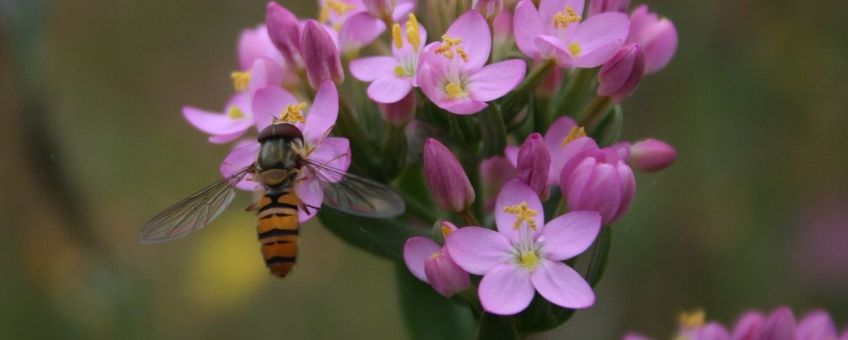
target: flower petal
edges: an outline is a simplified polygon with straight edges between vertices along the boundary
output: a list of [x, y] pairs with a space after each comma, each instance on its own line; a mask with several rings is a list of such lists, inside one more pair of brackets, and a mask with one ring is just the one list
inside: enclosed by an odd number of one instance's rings
[[339, 100], [337, 90], [333, 82], [326, 80], [321, 83], [314, 100], [313, 105], [306, 117], [306, 122], [302, 132], [307, 142], [315, 145], [326, 136], [334, 125], [338, 116]]
[[[561, 178], [567, 178], [574, 169], [587, 155], [598, 150], [596, 142], [591, 137], [581, 137], [555, 149], [551, 150], [551, 156], [552, 160], [550, 173], [553, 177], [554, 183], [560, 183]], [[569, 175], [565, 175], [567, 172]]]
[[816, 310], [809, 313], [799, 322], [797, 329], [797, 340], [835, 339], [837, 338], [837, 330], [829, 314], [822, 310]]
[[399, 78], [393, 74], [377, 78], [367, 89], [368, 96], [376, 102], [386, 104], [398, 102], [405, 97], [412, 89], [412, 78]]
[[471, 11], [467, 12], [455, 20], [450, 26], [446, 33], [450, 38], [462, 38], [460, 46], [464, 49], [468, 56], [468, 60], [463, 64], [463, 69], [468, 70], [476, 69], [485, 65], [488, 60], [491, 50], [492, 36], [485, 18], [477, 11]]
[[323, 192], [320, 183], [317, 179], [308, 178], [298, 182], [295, 186], [295, 190], [296, 194], [303, 204], [304, 207], [300, 207], [298, 210], [298, 219], [300, 223], [304, 223], [316, 215], [322, 206], [323, 198]]
[[245, 131], [252, 123], [248, 120], [235, 120], [231, 118], [226, 114], [215, 113], [192, 107], [184, 107], [182, 111], [185, 119], [196, 128], [207, 134], [215, 135], [230, 134], [239, 131]]
[[[229, 154], [225, 158], [222, 162], [220, 168], [221, 175], [225, 178], [229, 177], [255, 162], [260, 148], [260, 144], [254, 140], [245, 140], [236, 144]], [[239, 189], [247, 191], [252, 191], [258, 188], [258, 183], [253, 180], [251, 176], [248, 175], [241, 181], [234, 186]]]
[[[329, 137], [323, 140], [321, 144], [317, 145], [309, 157], [310, 161], [331, 169], [337, 170], [338, 172], [323, 171], [320, 178], [333, 182], [337, 182], [341, 180], [341, 173], [346, 173], [351, 163], [351, 157], [349, 141], [347, 138], [337, 137]], [[321, 169], [316, 170], [321, 171]]]
[[523, 0], [517, 4], [513, 21], [513, 29], [517, 46], [520, 51], [532, 59], [539, 59], [540, 55], [539, 51], [534, 41], [534, 38], [545, 33], [539, 13], [533, 4], [531, 0]]
[[534, 289], [530, 277], [530, 272], [513, 264], [502, 264], [495, 267], [485, 274], [479, 285], [478, 293], [482, 307], [488, 312], [499, 315], [509, 315], [516, 314], [524, 310], [529, 305], [533, 298], [534, 294]]
[[425, 273], [427, 280], [435, 290], [445, 297], [450, 297], [456, 293], [465, 289], [471, 285], [469, 273], [465, 271], [455, 263], [447, 252], [441, 252], [438, 256], [429, 258], [425, 260]]
[[541, 242], [544, 244], [543, 250], [546, 257], [552, 260], [561, 261], [571, 258], [585, 251], [594, 242], [601, 228], [601, 218], [600, 214], [594, 211], [573, 211], [558, 217], [547, 223], [543, 229]]
[[739, 319], [736, 324], [732, 335], [732, 339], [739, 340], [753, 340], [764, 322], [765, 318], [762, 314], [756, 311], [749, 311], [744, 314]]
[[285, 111], [288, 105], [294, 105], [298, 104], [298, 100], [289, 92], [277, 86], [269, 86], [256, 91], [253, 97], [252, 106], [254, 117], [258, 131], [261, 131], [272, 123], [274, 118], [279, 117], [281, 113]]
[[570, 6], [577, 16], [582, 16], [584, 7], [584, 0], [541, 0], [539, 7], [539, 11], [541, 20], [547, 32], [551, 33], [557, 30], [554, 25], [554, 18], [556, 14], [565, 11], [566, 7]]
[[563, 43], [556, 37], [548, 35], [541, 35], [534, 38], [533, 42], [536, 46], [541, 57], [546, 58], [553, 58], [558, 62], [559, 66], [569, 68], [574, 66], [574, 57], [565, 50]]
[[451, 233], [446, 242], [446, 247], [456, 263], [465, 270], [476, 275], [482, 275], [489, 271], [496, 266], [509, 262], [511, 258], [513, 249], [508, 240], [502, 235], [494, 231], [484, 228], [471, 226], [461, 228]]
[[579, 24], [574, 34], [573, 39], [569, 39], [569, 44], [578, 43], [581, 50], [580, 54], [575, 58], [575, 67], [590, 68], [599, 66], [607, 61], [616, 53], [626, 40], [630, 26], [628, 16], [622, 13], [612, 12], [608, 12], [595, 16]]
[[554, 304], [562, 307], [575, 309], [588, 307], [594, 304], [595, 298], [593, 290], [580, 274], [573, 269], [563, 263], [552, 261], [544, 258], [531, 276], [532, 283], [536, 290], [546, 299]]
[[359, 80], [369, 82], [385, 76], [395, 76], [394, 68], [398, 65], [398, 61], [394, 57], [386, 56], [376, 56], [374, 57], [369, 57], [353, 60], [349, 65], [351, 74]]
[[341, 27], [339, 33], [339, 43], [342, 51], [347, 52], [357, 50], [364, 46], [369, 44], [375, 40], [386, 29], [385, 25], [382, 21], [372, 17], [368, 12], [363, 11], [348, 18]]
[[468, 90], [471, 96], [477, 100], [487, 102], [500, 98], [517, 87], [524, 78], [526, 70], [526, 63], [522, 60], [516, 59], [512, 59], [488, 65], [471, 75], [469, 79]]
[[526, 202], [528, 208], [533, 210], [537, 213], [531, 219], [535, 224], [536, 228], [533, 233], [534, 236], [538, 236], [544, 225], [544, 211], [540, 199], [532, 189], [517, 179], [513, 179], [506, 183], [502, 188], [497, 200], [495, 208], [495, 214], [496, 224], [499, 232], [514, 243], [518, 241], [520, 228], [526, 224], [526, 222], [520, 223], [516, 226], [518, 220], [516, 214], [506, 212], [505, 208], [518, 205]]
[[[392, 14], [392, 18], [395, 22], [399, 22], [403, 20], [411, 12], [415, 9], [415, 1], [413, 0], [404, 2], [402, 0], [397, 2]], [[426, 41], [425, 39], [421, 41]]]
[[412, 274], [422, 281], [427, 282], [425, 271], [425, 260], [438, 253], [441, 251], [441, 247], [434, 241], [425, 237], [412, 237], [405, 242], [404, 249], [404, 259], [405, 263]]

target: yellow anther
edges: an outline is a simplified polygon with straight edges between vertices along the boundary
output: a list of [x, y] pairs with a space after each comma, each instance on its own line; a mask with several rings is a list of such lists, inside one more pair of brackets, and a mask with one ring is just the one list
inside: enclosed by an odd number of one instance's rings
[[435, 253], [431, 254], [430, 258], [435, 260], [436, 259], [440, 258], [441, 257], [441, 253], [439, 252], [433, 252]]
[[443, 43], [452, 47], [458, 45], [462, 42], [462, 38], [454, 38], [450, 37], [446, 34], [445, 34], [441, 36]]
[[467, 53], [459, 46], [462, 42], [462, 38], [453, 38], [445, 34], [442, 37], [442, 44], [436, 49], [436, 53], [442, 55], [448, 59], [453, 59], [456, 50], [456, 54], [459, 54], [463, 61], [467, 61], [468, 57]]
[[569, 143], [579, 138], [586, 137], [587, 135], [584, 127], [580, 127], [576, 126], [571, 129], [571, 130], [567, 136], [566, 136], [562, 142], [560, 148], [564, 147]]
[[231, 78], [233, 82], [234, 89], [239, 92], [243, 92], [247, 90], [250, 82], [251, 78], [249, 71], [237, 71], [231, 73]]
[[402, 65], [398, 64], [394, 69], [394, 72], [397, 77], [403, 77], [407, 76], [407, 74], [406, 70]]
[[467, 97], [468, 95], [467, 91], [463, 88], [461, 84], [454, 82], [450, 82], [444, 86], [444, 90], [449, 99], [458, 99]]
[[392, 38], [395, 48], [399, 49], [403, 47], [403, 42], [401, 34], [401, 29], [400, 24], [396, 23], [394, 23], [392, 27]]
[[582, 21], [582, 16], [578, 15], [574, 10], [572, 6], [567, 5], [564, 10], [555, 14], [554, 19], [554, 24], [555, 28], [566, 29], [569, 25], [574, 23], [578, 23]]
[[297, 122], [304, 123], [305, 119], [302, 112], [306, 105], [305, 103], [298, 103], [300, 104], [287, 105], [286, 110], [282, 112], [280, 120], [284, 121], [288, 123], [293, 123]]
[[535, 221], [533, 218], [538, 215], [538, 211], [529, 207], [527, 201], [523, 201], [520, 203], [515, 205], [509, 206], [504, 207], [503, 211], [507, 213], [513, 214], [516, 216], [516, 220], [514, 224], [514, 229], [519, 229], [524, 221], [533, 231], [537, 230], [537, 226]]
[[694, 311], [681, 313], [678, 320], [681, 328], [694, 328], [699, 327], [704, 325], [705, 321], [705, 313], [703, 309], [699, 309]]
[[572, 56], [579, 56], [582, 50], [582, 49], [579, 43], [575, 42], [572, 42], [569, 46], [569, 52], [570, 52]]
[[520, 266], [526, 269], [532, 269], [536, 267], [539, 263], [539, 258], [535, 251], [525, 251], [520, 254], [518, 260]]
[[355, 5], [347, 2], [336, 0], [327, 0], [322, 7], [319, 14], [319, 21], [324, 22], [329, 20], [330, 11], [335, 12], [336, 15], [340, 16], [355, 8]]
[[443, 237], [443, 239], [447, 239], [447, 237], [455, 230], [452, 228], [448, 225], [444, 223], [441, 226], [440, 230]]
[[421, 43], [420, 37], [419, 26], [416, 16], [410, 12], [408, 21], [406, 23], [406, 32], [407, 40], [413, 47], [416, 52], [419, 50]]
[[455, 49], [458, 54], [463, 61], [466, 62], [468, 61], [468, 55], [464, 49], [460, 46], [457, 46]]
[[228, 114], [228, 115], [231, 119], [236, 120], [241, 119], [245, 117], [245, 113], [239, 108], [234, 106], [229, 109]]

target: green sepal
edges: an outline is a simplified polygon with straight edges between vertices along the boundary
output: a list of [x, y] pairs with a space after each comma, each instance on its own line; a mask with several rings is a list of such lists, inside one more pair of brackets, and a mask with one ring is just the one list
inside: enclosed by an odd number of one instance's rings
[[412, 339], [424, 340], [437, 339], [470, 339], [474, 332], [474, 319], [469, 309], [456, 301], [441, 296], [429, 285], [417, 279], [411, 274], [406, 266], [399, 262], [396, 266], [396, 277], [402, 313], [410, 332]]

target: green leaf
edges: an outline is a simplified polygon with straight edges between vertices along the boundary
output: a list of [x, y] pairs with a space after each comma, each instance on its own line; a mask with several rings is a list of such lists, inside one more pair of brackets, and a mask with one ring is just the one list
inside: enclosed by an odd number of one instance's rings
[[376, 219], [360, 217], [345, 214], [325, 206], [321, 210], [318, 216], [323, 225], [330, 231], [347, 243], [376, 255], [401, 261], [403, 260], [402, 249], [405, 242], [409, 237], [427, 235], [428, 230], [413, 227], [398, 218], [390, 219]]
[[440, 295], [429, 285], [412, 276], [407, 268], [399, 262], [396, 266], [396, 280], [398, 287], [402, 312], [410, 331], [412, 339], [428, 340], [435, 339], [470, 339], [474, 331], [474, 320], [469, 308]]
[[487, 158], [502, 153], [507, 143], [507, 136], [503, 118], [496, 105], [491, 105], [477, 115], [479, 120], [480, 131], [482, 135], [483, 148], [482, 149], [482, 157]]
[[596, 242], [586, 274], [586, 280], [593, 288], [599, 283], [604, 273], [608, 258], [611, 242], [611, 236], [612, 230], [610, 226], [603, 226], [600, 234]]
[[513, 317], [507, 316], [500, 316], [488, 313], [483, 313], [478, 324], [478, 330], [476, 339], [481, 340], [518, 340], [520, 337], [516, 325], [516, 321]]

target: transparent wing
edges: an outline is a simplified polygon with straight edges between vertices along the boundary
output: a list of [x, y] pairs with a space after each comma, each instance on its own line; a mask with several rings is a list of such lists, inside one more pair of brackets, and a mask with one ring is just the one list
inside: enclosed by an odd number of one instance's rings
[[351, 174], [323, 164], [307, 161], [306, 166], [310, 168], [310, 172], [318, 179], [324, 194], [323, 203], [339, 211], [358, 216], [374, 218], [390, 218], [403, 214], [406, 208], [403, 198], [393, 189], [381, 183], [366, 178]]
[[213, 221], [232, 201], [235, 195], [233, 186], [244, 178], [248, 174], [253, 172], [255, 166], [251, 165], [237, 172], [206, 187], [173, 205], [155, 216], [141, 227], [138, 237], [138, 243], [145, 244], [162, 243], [180, 238], [201, 229]]

